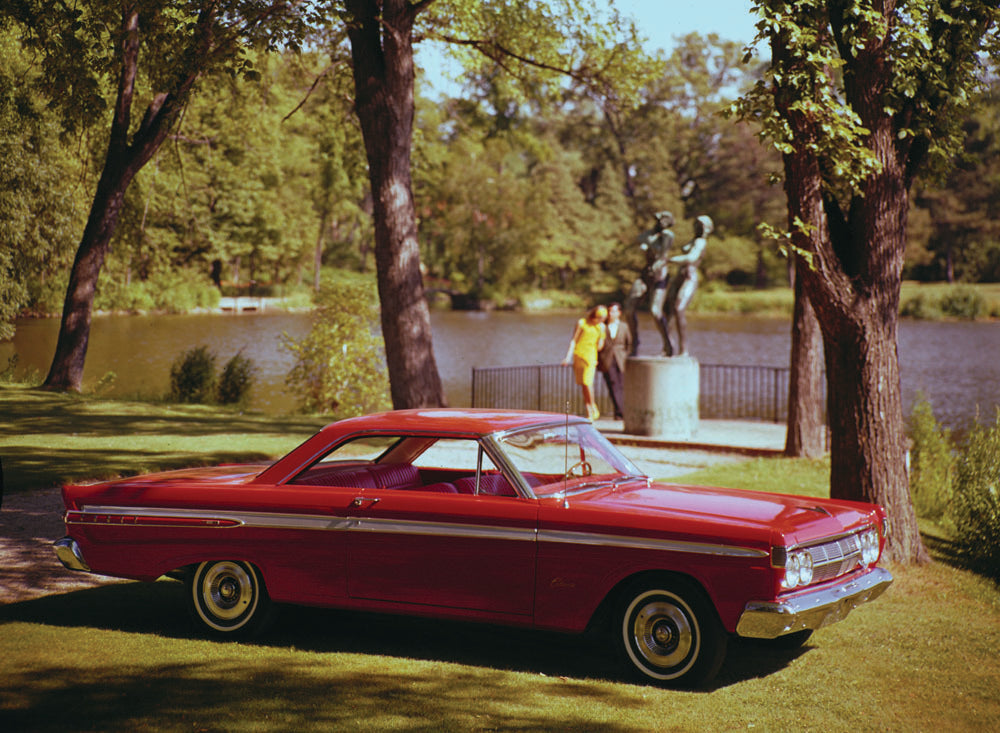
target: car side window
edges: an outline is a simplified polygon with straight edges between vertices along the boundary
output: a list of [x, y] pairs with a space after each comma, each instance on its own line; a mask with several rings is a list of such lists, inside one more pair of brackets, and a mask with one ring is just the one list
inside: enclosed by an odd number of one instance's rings
[[484, 496], [516, 497], [518, 493], [485, 451], [481, 451], [479, 442], [471, 439], [451, 439], [443, 438], [436, 441], [412, 461], [419, 468], [422, 474], [435, 474], [438, 481], [446, 481], [453, 485], [459, 494], [476, 494]]
[[347, 461], [360, 461], [375, 462], [393, 446], [400, 439], [395, 436], [364, 436], [341, 444], [317, 461], [316, 465]]
[[[423, 468], [434, 468], [458, 470], [474, 473], [477, 468], [479, 445], [478, 441], [467, 439], [450, 439], [444, 438], [436, 441], [413, 460], [414, 465]], [[484, 452], [483, 459], [483, 470], [496, 470], [495, 465]]]

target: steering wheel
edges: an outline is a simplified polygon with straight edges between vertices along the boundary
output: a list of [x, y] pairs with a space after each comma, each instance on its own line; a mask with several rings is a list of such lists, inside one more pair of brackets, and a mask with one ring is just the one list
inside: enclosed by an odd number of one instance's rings
[[[582, 460], [569, 467], [565, 474], [564, 478], [567, 479], [579, 477], [584, 477], [592, 475], [592, 467], [586, 460]], [[579, 469], [579, 473], [573, 473], [578, 469]]]

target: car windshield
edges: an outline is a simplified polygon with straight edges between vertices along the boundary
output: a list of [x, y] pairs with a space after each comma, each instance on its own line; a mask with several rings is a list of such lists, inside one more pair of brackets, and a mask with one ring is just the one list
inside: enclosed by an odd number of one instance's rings
[[590, 424], [575, 423], [566, 425], [550, 425], [514, 431], [496, 436], [496, 442], [504, 452], [510, 463], [519, 472], [537, 497], [546, 496], [629, 478], [645, 478], [640, 470], [625, 457], [598, 431]]

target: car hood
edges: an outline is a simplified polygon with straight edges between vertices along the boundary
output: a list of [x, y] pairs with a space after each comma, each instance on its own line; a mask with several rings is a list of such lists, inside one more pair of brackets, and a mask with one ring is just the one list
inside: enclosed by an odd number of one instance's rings
[[773, 544], [791, 546], [856, 530], [876, 521], [875, 506], [870, 504], [763, 492], [636, 481], [619, 486], [569, 498], [567, 505], [590, 516], [605, 515], [615, 523], [628, 524], [639, 529], [704, 536], [753, 538]]

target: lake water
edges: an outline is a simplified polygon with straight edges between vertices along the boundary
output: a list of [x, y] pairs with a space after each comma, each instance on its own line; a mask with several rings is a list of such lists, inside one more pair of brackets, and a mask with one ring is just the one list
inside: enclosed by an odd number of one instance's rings
[[[295, 398], [285, 390], [283, 380], [292, 363], [291, 355], [279, 345], [282, 332], [297, 339], [309, 331], [309, 314], [276, 312], [235, 315], [101, 316], [93, 320], [84, 384], [89, 390], [109, 371], [116, 372], [115, 392], [122, 394], [167, 392], [170, 366], [179, 354], [197, 345], [208, 345], [222, 364], [240, 350], [253, 360], [258, 370], [253, 408], [276, 413], [294, 411]], [[991, 421], [1000, 399], [1000, 323], [902, 321], [898, 332], [904, 404], [907, 414], [918, 390], [929, 396], [939, 420], [953, 427], [964, 427], [977, 413]], [[434, 311], [432, 315], [435, 355], [450, 404], [457, 406], [469, 405], [472, 367], [552, 364], [564, 357], [577, 315], [564, 313], [462, 312]], [[740, 364], [788, 366], [790, 343], [790, 323], [783, 319], [741, 317], [689, 317], [689, 350], [702, 364]], [[15, 352], [18, 356], [19, 372], [34, 371], [43, 379], [52, 361], [59, 324], [57, 319], [19, 320], [14, 341], [0, 344], [0, 369]], [[660, 342], [648, 315], [640, 314], [640, 354], [657, 354]]]

